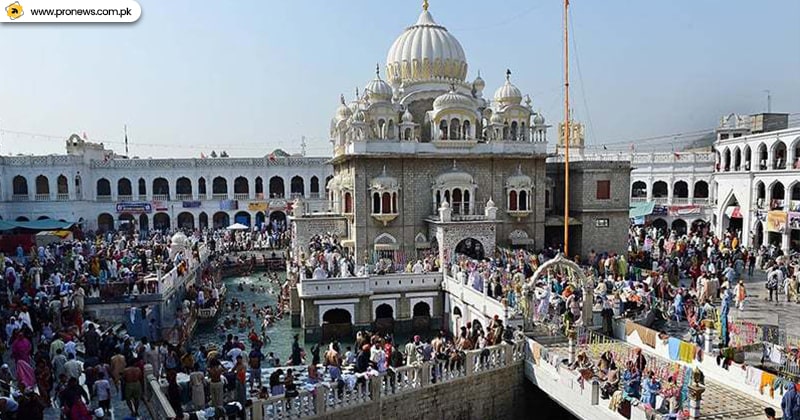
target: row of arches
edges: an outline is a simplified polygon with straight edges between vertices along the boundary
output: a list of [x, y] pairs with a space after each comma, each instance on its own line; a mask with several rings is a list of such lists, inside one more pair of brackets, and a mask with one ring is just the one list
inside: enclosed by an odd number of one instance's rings
[[397, 192], [383, 192], [382, 194], [378, 192], [373, 192], [372, 197], [373, 200], [372, 205], [372, 214], [398, 214], [397, 201]]
[[[709, 198], [709, 183], [703, 180], [699, 180], [694, 183], [691, 190], [692, 194], [691, 197], [701, 199], [705, 199]], [[690, 192], [689, 184], [686, 181], [680, 180], [673, 183], [672, 188], [672, 198], [690, 198]], [[669, 186], [666, 181], [660, 180], [653, 183], [651, 193], [651, 198], [669, 198]], [[648, 198], [648, 186], [646, 182], [642, 181], [635, 181], [631, 187], [631, 198]]]
[[[187, 177], [180, 177], [175, 182], [175, 193], [178, 199], [191, 199], [195, 192], [192, 180]], [[210, 191], [213, 197], [219, 199], [227, 198], [229, 191], [228, 178], [219, 176], [213, 178], [210, 183]], [[286, 198], [284, 179], [279, 176], [274, 176], [269, 179], [268, 188], [268, 198]], [[170, 196], [170, 183], [166, 178], [157, 177], [150, 184], [152, 196]], [[239, 176], [233, 180], [232, 191], [234, 195], [250, 195], [251, 182], [247, 177]], [[130, 197], [134, 196], [133, 182], [127, 178], [119, 178], [116, 183], [117, 196]], [[292, 197], [305, 197], [305, 180], [299, 176], [293, 176], [290, 181], [290, 193]], [[96, 181], [96, 192], [98, 197], [112, 196], [112, 182], [106, 178], [101, 178]], [[316, 176], [312, 176], [309, 181], [309, 189], [312, 197], [318, 197], [320, 192], [320, 179]], [[206, 178], [201, 177], [197, 181], [196, 194], [201, 197], [207, 195], [209, 188]], [[143, 177], [137, 181], [135, 190], [140, 198], [147, 195], [148, 183]], [[263, 195], [265, 191], [263, 177], [256, 177], [253, 181], [255, 195]], [[249, 197], [241, 197], [245, 199]]]
[[[29, 193], [28, 179], [20, 175], [16, 175], [12, 180], [12, 191], [13, 195], [28, 195]], [[51, 191], [50, 181], [48, 177], [44, 175], [40, 175], [35, 178], [34, 185], [34, 194], [39, 195], [49, 195]], [[64, 175], [59, 175], [56, 180], [56, 194], [69, 194], [69, 183], [68, 178]]]
[[[325, 342], [337, 339], [346, 339], [352, 336], [352, 330], [354, 323], [353, 314], [350, 310], [342, 308], [331, 308], [324, 311], [321, 318], [322, 324], [322, 338]], [[373, 326], [378, 333], [391, 333], [394, 329], [395, 316], [394, 309], [390, 304], [382, 303], [375, 308], [373, 322]], [[419, 332], [426, 332], [430, 329], [431, 307], [427, 302], [419, 301], [414, 304], [412, 308], [412, 331]]]
[[436, 205], [434, 213], [436, 213], [444, 201], [449, 203], [452, 210], [452, 214], [457, 215], [469, 215], [472, 208], [472, 203], [473, 195], [469, 189], [453, 188], [454, 189], [436, 190], [435, 195], [435, 203]]
[[[196, 216], [190, 212], [182, 212], [177, 214], [174, 227], [182, 229], [204, 229], [209, 227], [222, 228], [229, 226], [232, 220], [250, 227], [254, 224], [260, 226], [265, 223], [276, 221], [286, 223], [286, 214], [281, 211], [271, 211], [268, 215], [264, 212], [259, 211], [254, 214], [244, 211], [235, 212], [232, 219], [230, 213], [220, 211], [213, 214], [210, 219], [206, 212], [201, 212]], [[151, 216], [147, 214], [134, 215], [129, 213], [121, 213], [115, 222], [114, 216], [108, 213], [101, 213], [97, 218], [97, 225], [98, 231], [133, 229], [146, 230], [151, 228], [150, 222]], [[172, 219], [167, 212], [159, 212], [152, 215], [152, 228], [156, 230], [168, 230], [172, 228]]]
[[[677, 235], [681, 235], [686, 234], [689, 226], [686, 220], [680, 218], [674, 219], [670, 225], [666, 220], [661, 218], [657, 218], [651, 222], [652, 226], [658, 229], [663, 232], [668, 231], [666, 230], [671, 229], [675, 231]], [[692, 222], [691, 226], [693, 230], [697, 230], [707, 223], [704, 219], [697, 219]]]
[[[757, 207], [764, 208], [768, 203], [771, 210], [782, 210], [786, 207], [787, 189], [789, 192], [789, 199], [793, 201], [800, 201], [800, 182], [796, 181], [792, 183], [786, 188], [782, 182], [775, 180], [768, 186], [762, 181], [756, 181], [754, 193]], [[766, 195], [769, 191], [769, 196]]]
[[453, 140], [472, 139], [474, 136], [470, 120], [466, 119], [462, 121], [458, 118], [452, 118], [449, 122], [446, 119], [442, 119], [439, 124], [439, 140]]
[[752, 150], [749, 144], [741, 148], [738, 146], [730, 147], [726, 147], [716, 152], [716, 170], [724, 172], [735, 171], [749, 171], [754, 168], [753, 162], [753, 154], [755, 154], [755, 167], [759, 170], [765, 170], [776, 169], [780, 170], [789, 168], [800, 169], [800, 137], [798, 137], [788, 146], [783, 140], [778, 140], [768, 147], [766, 143], [761, 143]]

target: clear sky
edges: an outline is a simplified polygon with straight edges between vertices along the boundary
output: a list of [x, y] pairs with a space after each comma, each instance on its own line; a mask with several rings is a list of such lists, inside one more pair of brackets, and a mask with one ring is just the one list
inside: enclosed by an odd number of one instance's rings
[[[384, 1], [350, 0], [237, 1], [141, 0], [142, 16], [136, 24], [68, 25], [0, 25], [5, 54], [0, 66], [0, 129], [57, 136], [50, 138], [4, 132], [0, 137], [0, 153], [64, 153], [63, 142], [71, 132], [86, 133], [91, 141], [103, 141], [122, 153], [123, 125], [127, 124], [131, 155], [189, 157], [225, 149], [233, 156], [263, 156], [276, 147], [298, 153], [301, 135], [307, 138], [309, 155], [330, 155], [327, 132], [341, 92], [349, 99], [374, 76], [375, 63], [384, 64], [391, 42], [419, 16], [421, 0]], [[572, 95], [576, 116], [587, 124], [587, 143], [600, 144], [713, 128], [722, 114], [766, 111], [766, 89], [772, 90], [772, 111], [800, 113], [800, 1], [681, 0], [669, 1], [571, 0], [575, 54], [572, 59]], [[561, 2], [557, 0], [430, 0], [430, 13], [459, 39], [467, 55], [470, 81], [480, 69], [488, 98], [502, 82], [506, 67], [513, 71], [513, 82], [532, 98], [551, 124], [562, 116]]]

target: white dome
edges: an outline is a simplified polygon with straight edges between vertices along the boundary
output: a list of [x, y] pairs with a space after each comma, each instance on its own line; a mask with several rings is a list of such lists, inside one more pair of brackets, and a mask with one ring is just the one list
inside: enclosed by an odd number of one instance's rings
[[508, 70], [505, 83], [495, 91], [494, 100], [500, 104], [505, 106], [510, 105], [520, 105], [522, 98], [522, 93], [517, 87], [510, 82], [510, 72]]
[[372, 190], [395, 190], [399, 188], [399, 184], [398, 180], [394, 177], [387, 175], [385, 166], [381, 175], [372, 179], [370, 185]]
[[536, 113], [533, 119], [534, 125], [544, 125], [545, 123], [545, 119], [541, 113]]
[[518, 167], [517, 173], [509, 177], [506, 183], [506, 187], [510, 189], [528, 189], [532, 187], [533, 183], [531, 177], [526, 175], [521, 172], [521, 168]]
[[343, 94], [340, 98], [340, 105], [337, 109], [336, 114], [336, 118], [337, 122], [341, 121], [346, 120], [352, 115], [351, 109], [346, 105], [345, 100]]
[[478, 75], [474, 81], [473, 82], [473, 86], [478, 92], [482, 91], [485, 87], [485, 81], [481, 77], [479, 72]]
[[463, 48], [456, 38], [448, 32], [446, 28], [437, 24], [427, 9], [425, 4], [416, 24], [407, 28], [394, 42], [387, 55], [386, 70], [389, 81], [394, 85], [407, 80], [423, 80], [440, 79], [465, 81], [467, 72], [467, 62]]
[[435, 181], [434, 187], [445, 187], [449, 186], [458, 187], [471, 187], [474, 183], [474, 179], [471, 174], [455, 170], [446, 172], [438, 176]]
[[412, 123], [413, 121], [413, 115], [408, 111], [410, 110], [406, 109], [402, 116], [402, 121], [405, 123]]
[[390, 101], [393, 95], [393, 91], [391, 86], [380, 78], [379, 73], [376, 68], [376, 78], [372, 80], [366, 85], [365, 90], [369, 98], [370, 102], [379, 102]]
[[353, 122], [357, 122], [361, 123], [366, 121], [366, 117], [363, 111], [359, 109], [357, 109], [353, 115], [352, 118]]
[[475, 110], [476, 106], [472, 99], [453, 90], [450, 91], [434, 99], [433, 108], [436, 111], [444, 109], [459, 108], [466, 109], [471, 111]]

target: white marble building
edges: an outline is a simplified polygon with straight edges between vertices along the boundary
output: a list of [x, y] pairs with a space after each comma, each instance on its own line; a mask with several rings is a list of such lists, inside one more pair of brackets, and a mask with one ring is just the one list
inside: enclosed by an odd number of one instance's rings
[[285, 157], [178, 159], [163, 158], [131, 159], [120, 156], [98, 144], [88, 142], [73, 134], [66, 142], [67, 153], [63, 155], [0, 157], [0, 219], [15, 221], [52, 219], [81, 223], [84, 229], [97, 230], [126, 227], [144, 230], [184, 227], [226, 226], [235, 221], [252, 225], [274, 218], [284, 220], [295, 198], [301, 197], [308, 213], [327, 211], [325, 184], [333, 174], [327, 158]]
[[717, 204], [715, 208], [716, 228], [719, 234], [729, 229], [740, 230], [742, 243], [748, 245], [773, 244], [785, 250], [800, 249], [800, 203], [800, 127], [788, 128], [788, 114], [763, 114], [745, 117], [732, 114], [724, 118], [717, 132], [716, 148], [716, 161], [714, 177], [717, 184]]
[[715, 184], [713, 180], [714, 160], [714, 152], [708, 152], [687, 152], [633, 153], [630, 157], [632, 167], [630, 197], [631, 207], [646, 202], [655, 203], [655, 212], [647, 216], [647, 221], [659, 227], [675, 229], [677, 231], [685, 231], [698, 221], [711, 222], [714, 208], [713, 200]]

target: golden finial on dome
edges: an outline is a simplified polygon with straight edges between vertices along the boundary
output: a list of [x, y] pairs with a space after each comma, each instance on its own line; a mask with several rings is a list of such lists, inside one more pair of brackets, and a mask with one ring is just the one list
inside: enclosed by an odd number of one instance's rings
[[427, 11], [429, 7], [429, 3], [428, 0], [423, 0], [423, 2], [422, 6], [424, 11]]

